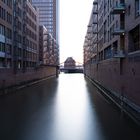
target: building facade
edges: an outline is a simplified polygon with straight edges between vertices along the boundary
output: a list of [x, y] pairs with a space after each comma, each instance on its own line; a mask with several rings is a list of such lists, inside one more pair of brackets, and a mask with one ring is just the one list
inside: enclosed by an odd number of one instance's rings
[[6, 1], [0, 1], [0, 68], [10, 68], [14, 65], [12, 64], [13, 56], [12, 58], [13, 54], [13, 45], [12, 41], [13, 37], [12, 35], [13, 27], [13, 18], [12, 20], [13, 15], [12, 10], [13, 12], [13, 2], [10, 0]]
[[[7, 87], [13, 87], [27, 83], [36, 80], [44, 78], [44, 77], [53, 76], [57, 75], [57, 67], [51, 66], [40, 66], [40, 61], [43, 61], [43, 49], [42, 47], [39, 51], [39, 16], [39, 12], [37, 8], [32, 5], [32, 0], [1, 0], [0, 3], [0, 74], [0, 94], [6, 93], [3, 89], [7, 89]], [[42, 53], [40, 50], [42, 49]], [[2, 92], [1, 91], [2, 88]]]
[[38, 54], [39, 56], [38, 47], [38, 11], [32, 6], [30, 1], [26, 0], [24, 1], [14, 1], [13, 6], [14, 6], [13, 13], [14, 13], [13, 18], [13, 40], [14, 48], [13, 52], [14, 64], [14, 69], [16, 73], [18, 70], [22, 70], [25, 71], [29, 68], [33, 68], [37, 66], [38, 62]]
[[[44, 57], [45, 60], [42, 60], [48, 63], [49, 61], [51, 66], [53, 62], [54, 63], [58, 65], [59, 63], [59, 0], [32, 0], [32, 4], [39, 9], [39, 25], [41, 26], [45, 26], [48, 32], [48, 38], [52, 38], [51, 39], [49, 39], [53, 41], [49, 41], [51, 46], [52, 46], [54, 47], [49, 47], [53, 49], [49, 50], [50, 52], [47, 53], [50, 53], [51, 51], [51, 50], [55, 50], [56, 51], [52, 51], [51, 59], [51, 60], [52, 61], [48, 60], [47, 61], [45, 56], [47, 56], [46, 53], [44, 55], [43, 53]], [[48, 58], [50, 59], [50, 57]], [[52, 44], [54, 45], [51, 45]]]
[[32, 4], [38, 8], [39, 10], [39, 23], [40, 25], [44, 25], [47, 29], [50, 34], [52, 34], [52, 35], [57, 41], [58, 44], [58, 0], [32, 0]]
[[68, 68], [72, 69], [76, 67], [76, 63], [74, 59], [72, 57], [68, 57], [65, 61], [64, 64], [64, 68]]
[[59, 61], [58, 54], [58, 50], [56, 41], [48, 31], [45, 26], [41, 26], [40, 24], [39, 29], [39, 58], [40, 64], [47, 65], [52, 65], [57, 66], [59, 62], [58, 59]]
[[93, 7], [85, 39], [84, 46], [84, 71], [87, 76], [94, 81], [112, 93], [111, 95], [113, 99], [117, 99], [118, 105], [123, 105], [123, 108], [127, 111], [138, 120], [140, 119], [138, 114], [140, 111], [140, 95], [139, 97], [140, 90], [139, 86], [140, 80], [140, 0], [132, 0], [134, 1], [128, 0], [94, 0]]

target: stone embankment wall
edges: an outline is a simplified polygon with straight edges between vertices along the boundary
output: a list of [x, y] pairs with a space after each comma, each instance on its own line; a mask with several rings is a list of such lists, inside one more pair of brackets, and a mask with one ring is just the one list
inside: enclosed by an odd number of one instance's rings
[[52, 66], [43, 66], [45, 67], [41, 67], [36, 69], [30, 69], [26, 70], [26, 72], [19, 71], [15, 74], [14, 75], [13, 70], [9, 69], [0, 69], [0, 89], [2, 89], [14, 86], [23, 85], [30, 82], [45, 78], [52, 76], [57, 76], [57, 68]]

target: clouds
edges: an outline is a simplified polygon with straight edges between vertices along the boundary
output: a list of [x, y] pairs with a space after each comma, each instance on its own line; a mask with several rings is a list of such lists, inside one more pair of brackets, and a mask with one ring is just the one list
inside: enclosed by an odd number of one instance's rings
[[92, 5], [93, 0], [60, 0], [60, 62], [66, 61], [65, 60], [66, 58], [71, 56], [72, 57], [77, 61], [83, 62], [83, 47], [84, 39], [86, 32], [87, 28], [87, 24], [88, 24], [91, 11]]

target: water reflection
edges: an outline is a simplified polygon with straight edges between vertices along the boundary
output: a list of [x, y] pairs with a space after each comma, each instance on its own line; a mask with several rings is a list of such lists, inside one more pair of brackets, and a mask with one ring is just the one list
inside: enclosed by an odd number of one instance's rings
[[61, 79], [59, 83], [57, 96], [56, 99], [56, 106], [55, 111], [56, 111], [54, 127], [54, 132], [55, 140], [93, 140], [93, 137], [97, 140], [101, 139], [101, 133], [97, 127], [97, 124], [96, 115], [94, 116], [90, 105], [88, 93], [86, 86], [86, 84], [82, 75], [63, 75], [63, 77], [60, 77]]
[[16, 93], [4, 96], [0, 98], [0, 139], [5, 140], [63, 140], [126, 140], [139, 140], [140, 138], [139, 129], [134, 125], [126, 117], [120, 118], [120, 112], [113, 105], [109, 103], [102, 97], [91, 83], [85, 80], [83, 74], [61, 74], [58, 79], [55, 78], [39, 83], [38, 84], [21, 90]]

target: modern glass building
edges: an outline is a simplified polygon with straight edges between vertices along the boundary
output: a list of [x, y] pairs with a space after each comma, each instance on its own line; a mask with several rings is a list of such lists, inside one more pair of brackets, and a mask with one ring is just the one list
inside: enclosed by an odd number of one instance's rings
[[32, 4], [38, 8], [39, 10], [39, 23], [40, 25], [44, 25], [47, 29], [49, 33], [51, 33], [54, 38], [55, 38], [58, 44], [58, 14], [59, 16], [58, 11], [58, 0], [32, 0]]

